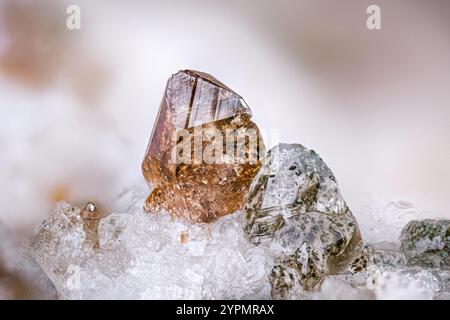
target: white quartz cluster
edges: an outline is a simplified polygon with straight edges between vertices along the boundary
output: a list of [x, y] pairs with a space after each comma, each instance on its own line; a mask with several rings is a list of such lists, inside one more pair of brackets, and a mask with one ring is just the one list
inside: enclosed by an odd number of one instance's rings
[[56, 291], [52, 283], [42, 269], [26, 251], [20, 240], [8, 229], [0, 222], [0, 300], [11, 299], [52, 299], [56, 298]]
[[165, 212], [149, 215], [141, 211], [142, 198], [126, 213], [114, 213], [100, 220], [98, 231], [100, 248], [94, 249], [91, 243], [86, 241], [86, 236], [83, 230], [83, 221], [79, 216], [81, 210], [61, 202], [38, 232], [30, 244], [32, 254], [54, 283], [60, 299], [251, 299], [262, 299], [270, 297], [270, 286], [268, 282], [268, 272], [271, 267], [271, 259], [263, 249], [252, 245], [244, 238], [239, 213], [227, 216], [210, 225], [204, 224], [193, 224], [171, 218]]
[[[55, 286], [58, 299], [271, 299], [270, 273], [275, 263], [274, 249], [267, 246], [251, 244], [244, 236], [244, 218], [241, 212], [226, 216], [211, 224], [194, 224], [171, 218], [164, 212], [149, 215], [143, 212], [142, 207], [146, 191], [144, 186], [140, 185], [125, 193], [120, 200], [124, 213], [113, 213], [101, 219], [98, 225], [98, 247], [94, 246], [87, 236], [80, 214], [81, 210], [66, 203], [60, 203], [27, 244], [29, 252]], [[367, 266], [363, 272], [344, 271], [339, 274], [327, 276], [313, 292], [290, 295], [290, 299], [450, 299], [450, 272], [445, 270], [406, 266], [399, 249], [401, 229], [406, 221], [424, 216], [405, 204], [390, 203], [372, 207], [366, 211], [355, 213], [360, 221], [363, 239], [379, 240], [382, 228], [387, 231], [385, 236], [390, 242], [371, 244], [366, 241]], [[375, 225], [372, 215], [377, 213], [387, 219]], [[43, 298], [52, 298], [47, 289]], [[45, 282], [40, 274], [40, 288]], [[395, 220], [395, 225], [382, 226], [390, 222]], [[27, 259], [23, 265], [33, 263]]]

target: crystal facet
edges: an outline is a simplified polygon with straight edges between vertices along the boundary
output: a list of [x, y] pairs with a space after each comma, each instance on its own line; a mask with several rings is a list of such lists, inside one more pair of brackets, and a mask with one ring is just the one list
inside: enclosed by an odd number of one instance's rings
[[360, 248], [361, 238], [357, 223], [341, 195], [335, 178], [331, 171], [316, 153], [298, 144], [280, 144], [269, 151], [266, 161], [252, 183], [245, 209], [245, 232], [250, 241], [256, 244], [269, 242], [271, 247], [279, 250], [280, 254], [269, 278], [272, 286], [272, 297], [283, 298], [302, 291], [311, 289], [321, 281], [325, 275], [336, 273], [346, 268], [356, 250]]
[[55, 288], [50, 280], [44, 272], [34, 260], [33, 258], [29, 256], [23, 246], [22, 239], [3, 226], [0, 220], [0, 300], [9, 299], [56, 299], [56, 292]]
[[411, 221], [406, 225], [401, 234], [401, 250], [405, 256], [408, 264], [417, 266], [450, 269], [450, 220], [438, 220], [426, 219], [418, 221], [415, 220]]
[[[450, 299], [450, 220], [424, 219], [409, 202], [400, 201], [372, 208], [358, 217], [366, 242], [363, 247], [358, 223], [342, 197], [333, 173], [316, 153], [298, 144], [281, 144], [272, 149], [263, 160], [264, 146], [257, 127], [251, 120], [251, 111], [239, 95], [211, 76], [197, 71], [179, 71], [169, 79], [142, 167], [145, 179], [154, 188], [148, 198], [145, 186], [130, 188], [119, 200], [124, 211], [103, 217], [95, 203], [90, 202], [82, 209], [61, 202], [27, 245], [25, 254], [6, 250], [12, 246], [12, 237], [0, 223], [0, 297], [39, 297], [70, 299], [326, 299]], [[143, 209], [160, 213], [148, 216]], [[186, 218], [173, 220], [170, 215]], [[4, 282], [11, 278], [16, 283]]]
[[56, 209], [52, 212], [50, 216], [41, 226], [38, 232], [30, 241], [29, 246], [29, 253], [47, 274], [54, 284], [60, 296], [64, 296], [66, 291], [77, 289], [79, 285], [77, 280], [78, 276], [79, 264], [95, 254], [99, 243], [97, 230], [100, 218], [97, 214], [97, 210], [88, 210], [96, 207], [92, 207], [89, 202], [83, 210], [65, 203], [59, 203]]
[[181, 219], [173, 219], [165, 212], [153, 215], [146, 214], [142, 211], [131, 213], [115, 213], [101, 219], [98, 225], [99, 249], [94, 251], [91, 244], [85, 242], [87, 233], [82, 225], [81, 210], [66, 204], [60, 204], [31, 241], [31, 252], [42, 268], [50, 277], [56, 288], [60, 299], [261, 299], [269, 297], [270, 291], [267, 275], [270, 270], [270, 258], [266, 254], [264, 248], [254, 246], [245, 239], [239, 213], [228, 215], [210, 224], [194, 224]]
[[[193, 224], [181, 219], [173, 219], [165, 212], [153, 215], [145, 214], [142, 209], [146, 194], [146, 185], [139, 185], [123, 195], [121, 201], [127, 202], [129, 208], [122, 213], [114, 213], [98, 221], [98, 249], [94, 249], [88, 238], [88, 230], [85, 225], [86, 212], [66, 204], [60, 204], [31, 241], [31, 252], [42, 268], [36, 266], [27, 271], [27, 278], [32, 284], [39, 277], [38, 288], [52, 298], [51, 292], [56, 288], [59, 299], [270, 299], [271, 295], [276, 298], [317, 299], [450, 299], [450, 270], [407, 265], [398, 241], [368, 244], [357, 254], [347, 269], [333, 274], [321, 270], [322, 263], [314, 255], [308, 256], [308, 246], [303, 246], [293, 254], [285, 254], [284, 242], [268, 238], [270, 246], [250, 244], [245, 237], [244, 229], [245, 221], [240, 212], [226, 216], [210, 224]], [[312, 271], [306, 276], [299, 271], [299, 264], [304, 262], [310, 259], [306, 265]], [[323, 281], [312, 290], [304, 290], [302, 282], [309, 286], [321, 277]], [[318, 219], [316, 235], [327, 233], [323, 231], [322, 219]], [[48, 280], [41, 270], [50, 276], [55, 286], [48, 286]], [[21, 261], [17, 265], [29, 267], [30, 261]], [[312, 249], [319, 253], [320, 245]], [[4, 261], [10, 261], [6, 254]], [[312, 272], [320, 272], [320, 277]], [[309, 220], [305, 225], [312, 226]]]
[[[141, 169], [146, 180], [154, 189], [147, 199], [145, 206], [146, 212], [166, 209], [172, 216], [183, 217], [193, 222], [211, 222], [222, 216], [232, 213], [241, 208], [250, 183], [260, 167], [259, 154], [264, 154], [264, 146], [257, 126], [250, 120], [252, 112], [240, 96], [210, 75], [198, 71], [186, 70], [175, 74], [169, 79]], [[255, 156], [256, 161], [242, 161], [235, 154], [240, 152], [235, 139], [231, 140], [231, 153], [221, 153], [217, 150], [213, 151], [215, 162], [205, 161], [205, 154], [210, 151], [209, 145], [216, 142], [216, 146], [229, 147], [228, 134], [253, 133], [257, 135], [257, 146], [252, 150], [251, 139], [244, 140], [244, 152], [248, 157]], [[182, 157], [190, 161], [178, 161], [176, 148], [180, 146], [184, 147]], [[256, 151], [256, 155], [250, 155], [250, 150]], [[178, 135], [181, 132], [189, 137]]]

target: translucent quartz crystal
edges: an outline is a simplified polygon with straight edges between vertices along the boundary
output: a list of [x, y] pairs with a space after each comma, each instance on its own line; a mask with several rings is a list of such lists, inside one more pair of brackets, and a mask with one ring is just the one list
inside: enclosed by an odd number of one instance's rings
[[337, 275], [328, 275], [322, 284], [320, 290], [308, 294], [303, 298], [310, 299], [446, 299], [450, 298], [450, 271], [434, 268], [411, 267], [407, 265], [403, 254], [396, 249], [397, 244], [388, 243], [365, 245], [362, 255], [355, 259], [348, 270]]
[[386, 269], [382, 268], [369, 270], [367, 282], [367, 286], [376, 291], [378, 299], [438, 299], [441, 295], [449, 292], [449, 286], [450, 272], [443, 270], [408, 267], [396, 269]]
[[401, 234], [401, 251], [404, 254], [409, 265], [415, 265], [425, 267], [431, 267], [445, 269], [450, 269], [450, 220], [438, 220], [426, 219], [418, 221], [417, 220], [411, 221], [406, 225]]
[[[142, 166], [143, 175], [148, 183], [154, 188], [147, 200], [145, 206], [146, 211], [158, 211], [162, 208], [174, 216], [186, 218], [192, 222], [213, 222], [219, 217], [232, 213], [241, 208], [250, 183], [260, 167], [259, 153], [264, 154], [264, 145], [260, 136], [258, 127], [250, 120], [252, 114], [250, 109], [239, 95], [210, 75], [198, 71], [186, 70], [174, 74], [168, 81]], [[253, 134], [256, 140], [244, 139], [244, 146], [240, 149], [236, 140], [229, 133]], [[217, 143], [223, 148], [223, 152], [211, 151], [211, 143]], [[214, 156], [216, 161], [205, 161], [204, 157], [209, 149]], [[173, 153], [179, 147], [184, 150], [180, 154], [176, 151], [177, 158], [173, 159]], [[242, 151], [248, 157], [238, 157]], [[185, 161], [178, 161], [182, 156]]]
[[371, 255], [372, 263], [377, 266], [388, 268], [400, 268], [405, 267], [406, 263], [404, 255], [398, 250], [398, 245], [395, 243], [390, 243], [384, 242], [370, 245], [370, 250], [369, 254]]
[[330, 281], [322, 287], [321, 293], [315, 296], [323, 297], [333, 293], [324, 291], [340, 283], [359, 290], [368, 289], [372, 290], [375, 299], [450, 299], [450, 273], [448, 262], [449, 249], [448, 244], [448, 233], [450, 224], [448, 220], [437, 220], [427, 219], [418, 221], [411, 221], [405, 226], [397, 243], [381, 243], [366, 245], [363, 250], [361, 255], [351, 263], [347, 273], [329, 277]]
[[[264, 248], [252, 246], [245, 238], [242, 229], [241, 215], [239, 213], [228, 215], [211, 224], [192, 224], [182, 219], [173, 219], [165, 212], [155, 215], [145, 214], [142, 210], [143, 198], [138, 202], [133, 198], [143, 192], [132, 190], [124, 197], [133, 199], [130, 213], [115, 213], [101, 219], [98, 225], [99, 249], [93, 249], [92, 242], [88, 241], [81, 217], [81, 210], [66, 204], [60, 204], [40, 229], [31, 244], [31, 251], [36, 259], [55, 284], [60, 299], [241, 299], [260, 298], [265, 299], [270, 296], [270, 286], [268, 282], [268, 274], [273, 263], [270, 256]], [[134, 211], [139, 205], [140, 211]]]
[[0, 300], [7, 299], [56, 299], [56, 291], [52, 283], [41, 268], [35, 262], [24, 250], [22, 243], [17, 239], [13, 235], [9, 230], [0, 223]]
[[320, 291], [312, 292], [305, 297], [307, 299], [376, 299], [380, 300], [393, 299], [423, 299], [427, 300], [436, 299], [449, 299], [449, 282], [450, 272], [442, 270], [415, 268], [402, 268], [398, 269], [384, 268], [370, 268], [363, 273], [351, 274], [330, 275], [323, 281]]
[[431, 217], [431, 212], [425, 212], [417, 210], [414, 205], [406, 201], [383, 201], [378, 199], [377, 202], [363, 207], [360, 212], [354, 212], [356, 217], [358, 220], [361, 232], [365, 241], [369, 243], [379, 243], [383, 242], [394, 243], [398, 243], [401, 232], [409, 221], [414, 220], [429, 218]]
[[[125, 209], [123, 213], [115, 213], [99, 220], [97, 229], [98, 249], [94, 248], [94, 242], [88, 240], [83, 210], [61, 203], [42, 226], [30, 243], [30, 251], [47, 275], [51, 276], [60, 299], [269, 299], [273, 293], [269, 280], [276, 260], [283, 256], [283, 247], [273, 240], [270, 246], [260, 245], [256, 246], [248, 242], [243, 231], [246, 222], [241, 212], [225, 216], [210, 224], [192, 224], [182, 219], [174, 219], [164, 211], [156, 215], [145, 214], [142, 209], [147, 187], [143, 184], [126, 190], [119, 201]], [[293, 286], [283, 298], [302, 299], [450, 299], [450, 271], [437, 268], [412, 267], [407, 266], [397, 238], [396, 242], [385, 242], [365, 245], [347, 268], [335, 274], [324, 273], [324, 280], [312, 290], [305, 291], [296, 281], [300, 281], [297, 263], [284, 267], [293, 271], [294, 279], [285, 274], [285, 282], [292, 281]], [[32, 265], [27, 272], [18, 275], [27, 279], [38, 278], [41, 289], [49, 278], [43, 277]], [[403, 209], [390, 210], [393, 220], [403, 213]], [[40, 298], [52, 298], [50, 290], [43, 290]], [[30, 265], [28, 258], [13, 265]], [[10, 247], [1, 242], [0, 249]], [[299, 258], [303, 251], [303, 246], [299, 251]], [[3, 260], [11, 262], [11, 257]]]
[[60, 203], [45, 222], [41, 226], [38, 232], [31, 240], [29, 253], [43, 269], [55, 285], [58, 292], [59, 296], [64, 296], [66, 291], [77, 285], [77, 265], [81, 262], [94, 255], [97, 241], [91, 235], [91, 219], [85, 224], [81, 214], [83, 210], [65, 203]]
[[6, 228], [0, 223], [0, 300], [9, 299], [14, 298], [16, 289], [15, 286], [10, 283], [10, 281], [6, 281], [10, 278], [10, 270], [12, 267], [10, 259], [11, 259], [11, 254], [9, 234]]
[[252, 183], [245, 207], [245, 232], [248, 239], [255, 244], [268, 243], [272, 249], [280, 252], [279, 256], [269, 278], [272, 288], [272, 297], [283, 298], [299, 295], [303, 290], [311, 290], [328, 274], [333, 274], [345, 269], [360, 246], [361, 238], [357, 223], [341, 195], [335, 178], [331, 171], [316, 153], [298, 144], [280, 144], [269, 151], [266, 161]]

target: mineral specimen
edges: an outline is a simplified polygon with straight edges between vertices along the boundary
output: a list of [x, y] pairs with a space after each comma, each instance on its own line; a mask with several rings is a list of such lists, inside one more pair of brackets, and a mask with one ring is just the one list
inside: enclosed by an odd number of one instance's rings
[[450, 294], [450, 271], [442, 269], [413, 266], [406, 265], [405, 257], [397, 248], [397, 244], [391, 243], [379, 243], [365, 246], [361, 255], [354, 260], [347, 271], [336, 275], [329, 275], [321, 286], [320, 291], [316, 292], [310, 293], [310, 297], [315, 297], [324, 298], [335, 297], [336, 294], [345, 295], [352, 292], [356, 295], [352, 299], [365, 298], [357, 295], [368, 292], [373, 296], [369, 299], [447, 299]]
[[394, 243], [388, 243], [384, 242], [384, 243], [371, 244], [369, 253], [370, 257], [369, 259], [372, 264], [378, 267], [396, 269], [405, 267], [405, 259], [403, 254], [398, 250], [398, 246]]
[[356, 251], [360, 248], [361, 238], [357, 223], [341, 195], [335, 178], [331, 171], [316, 153], [298, 144], [280, 144], [269, 151], [266, 161], [250, 186], [249, 196], [245, 206], [245, 232], [249, 240], [256, 244], [263, 242], [280, 251], [279, 256], [269, 278], [272, 288], [272, 298], [285, 298], [302, 291], [312, 289], [328, 274], [336, 273], [346, 268]]
[[260, 167], [260, 154], [264, 154], [264, 145], [260, 136], [258, 127], [250, 120], [252, 114], [250, 109], [239, 95], [210, 75], [198, 71], [186, 70], [174, 74], [168, 81], [142, 166], [143, 175], [150, 186], [154, 187], [145, 204], [146, 212], [157, 211], [161, 208], [166, 209], [171, 215], [186, 218], [192, 222], [212, 222], [220, 217], [234, 212], [242, 207], [249, 186]]
[[450, 269], [450, 220], [438, 220], [426, 219], [419, 221], [410, 221], [403, 230], [401, 236], [401, 250], [405, 256], [408, 264], [417, 266]]
[[[442, 240], [445, 236], [448, 224], [446, 220], [422, 220], [409, 222], [402, 232], [402, 239], [397, 238], [397, 242], [385, 242], [365, 245], [361, 254], [350, 265], [347, 271], [338, 275], [331, 275], [326, 278], [330, 280], [326, 285], [322, 285], [320, 294], [312, 294], [321, 297], [332, 295], [337, 288], [327, 288], [333, 285], [341, 285], [339, 290], [346, 292], [357, 289], [355, 293], [368, 289], [372, 291], [375, 299], [450, 299], [450, 271], [445, 264], [446, 252]], [[392, 219], [397, 220], [395, 215], [404, 211], [400, 208], [397, 212], [393, 211]], [[347, 286], [346, 291], [341, 288]]]
[[51, 281], [31, 257], [24, 252], [21, 242], [16, 236], [0, 223], [0, 300], [9, 299], [56, 299], [56, 291]]
[[[309, 246], [303, 246], [293, 254], [283, 254], [287, 250], [275, 240], [271, 240], [271, 246], [260, 245], [256, 246], [247, 241], [243, 229], [246, 221], [240, 212], [228, 215], [210, 224], [193, 224], [183, 219], [172, 219], [167, 212], [152, 215], [144, 214], [143, 209], [147, 187], [143, 184], [132, 188], [123, 194], [119, 202], [126, 203], [123, 213], [114, 213], [97, 221], [98, 249], [94, 248], [88, 236], [89, 230], [86, 226], [86, 217], [96, 217], [94, 207], [88, 204], [84, 210], [65, 204], [60, 203], [31, 241], [30, 252], [55, 285], [48, 286], [48, 277], [43, 277], [41, 268], [31, 266], [25, 279], [43, 293], [42, 298], [53, 298], [52, 291], [56, 288], [59, 299], [270, 299], [271, 294], [276, 297], [273, 287], [290, 288], [282, 298], [308, 299], [450, 299], [450, 270], [406, 266], [398, 243], [386, 243], [366, 244], [347, 269], [336, 274], [322, 273], [324, 280], [310, 292], [301, 287], [302, 275], [299, 271], [299, 261], [304, 261]], [[308, 267], [321, 273], [320, 264], [313, 254]], [[320, 221], [315, 232], [326, 234]], [[310, 249], [320, 252], [320, 242], [315, 242], [316, 246]], [[24, 273], [16, 273], [13, 266], [7, 268], [22, 278]], [[273, 269], [276, 259], [284, 261]], [[20, 260], [19, 265], [29, 264], [29, 260]], [[319, 277], [310, 274], [312, 283]], [[0, 248], [6, 248], [5, 243], [0, 242]], [[36, 284], [35, 278], [42, 278]], [[402, 208], [396, 213], [403, 214]], [[279, 277], [271, 277], [274, 272]]]
[[[310, 294], [312, 298], [317, 297], [323, 299], [335, 298], [340, 299], [367, 299], [378, 299], [382, 300], [399, 299], [443, 299], [449, 292], [445, 291], [448, 284], [448, 277], [450, 274], [445, 272], [431, 269], [413, 268], [388, 269], [380, 268], [370, 268], [363, 274], [364, 278], [355, 280], [356, 275], [334, 275], [328, 276], [321, 286], [321, 290]], [[353, 291], [355, 295], [351, 297], [342, 296], [342, 293], [349, 294]], [[341, 295], [336, 297], [337, 293]], [[363, 294], [366, 296], [359, 296]]]
[[101, 218], [101, 215], [98, 209], [96, 204], [93, 202], [88, 202], [83, 209], [80, 214], [80, 216], [83, 220], [83, 225], [84, 231], [86, 235], [86, 241], [92, 244], [93, 248], [98, 249], [99, 246], [98, 231], [99, 222]]
[[30, 240], [29, 247], [29, 253], [47, 274], [54, 284], [60, 296], [64, 294], [64, 290], [68, 290], [78, 286], [77, 281], [78, 273], [78, 266], [81, 262], [94, 255], [98, 245], [98, 237], [96, 227], [100, 219], [96, 214], [95, 205], [89, 202], [84, 210], [64, 203], [60, 203], [48, 219], [43, 223], [35, 236]]
[[[142, 207], [145, 197], [140, 199], [140, 210], [132, 213], [115, 213], [101, 219], [98, 226], [99, 250], [94, 250], [84, 241], [86, 234], [79, 217], [81, 209], [65, 204], [60, 204], [41, 228], [31, 244], [33, 255], [55, 284], [60, 299], [266, 299], [270, 296], [270, 290], [267, 275], [271, 267], [271, 260], [263, 248], [254, 246], [245, 239], [240, 222], [242, 216], [236, 213], [228, 215], [210, 224], [192, 224], [181, 219], [172, 219], [167, 212], [151, 215], [144, 213]], [[188, 234], [186, 241], [180, 241], [181, 234]]]
[[433, 217], [431, 212], [418, 210], [412, 203], [405, 201], [386, 201], [382, 200], [360, 208], [358, 216], [358, 223], [365, 242], [372, 244], [386, 242], [398, 244], [401, 232], [408, 222], [412, 220], [424, 219]]

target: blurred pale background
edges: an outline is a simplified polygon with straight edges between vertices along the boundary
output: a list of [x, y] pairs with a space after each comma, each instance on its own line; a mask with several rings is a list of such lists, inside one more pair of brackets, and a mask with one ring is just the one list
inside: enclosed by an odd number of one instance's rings
[[[141, 181], [140, 165], [150, 134], [167, 78], [179, 69], [190, 68], [211, 73], [243, 96], [254, 112], [254, 120], [264, 130], [279, 130], [279, 140], [286, 142], [298, 142], [316, 150], [334, 171], [345, 197], [356, 216], [367, 204], [400, 200], [410, 202], [420, 210], [429, 211], [435, 216], [450, 217], [450, 127], [450, 1], [315, 1], [309, 0], [285, 1], [102, 1], [42, 1], [0, 0], [0, 220], [13, 230], [28, 233], [47, 215], [55, 201], [64, 199], [80, 205], [91, 199], [100, 203], [107, 213], [118, 209], [114, 201], [122, 191]], [[67, 4], [78, 4], [81, 9], [81, 30], [69, 31], [65, 25]], [[366, 9], [371, 3], [381, 6], [382, 29], [371, 31], [366, 28]]]

